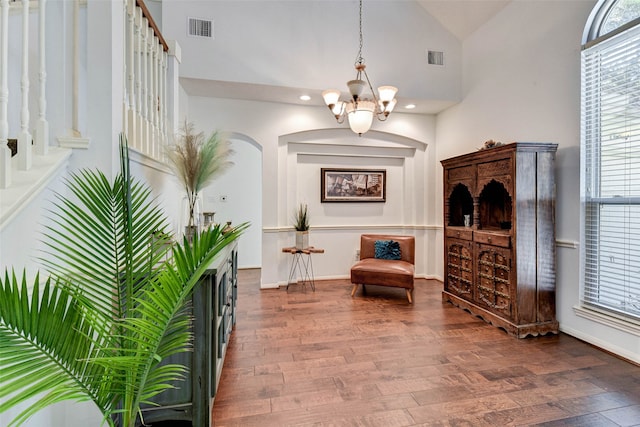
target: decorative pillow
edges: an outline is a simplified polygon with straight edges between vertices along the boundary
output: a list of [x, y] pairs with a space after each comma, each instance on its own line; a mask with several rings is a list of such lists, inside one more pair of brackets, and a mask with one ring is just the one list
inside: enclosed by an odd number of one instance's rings
[[375, 240], [375, 258], [380, 259], [397, 260], [401, 260], [401, 254], [399, 242], [391, 240]]

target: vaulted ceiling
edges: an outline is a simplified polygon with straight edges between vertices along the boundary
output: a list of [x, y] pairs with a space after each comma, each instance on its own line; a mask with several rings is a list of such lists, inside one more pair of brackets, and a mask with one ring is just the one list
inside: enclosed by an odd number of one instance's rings
[[512, 0], [417, 0], [418, 3], [431, 15], [459, 39], [463, 40], [491, 18]]
[[[202, 52], [203, 44], [188, 38], [179, 40], [186, 58], [181, 67], [181, 82], [187, 93], [195, 95], [312, 105], [324, 105], [319, 92], [329, 87], [344, 91], [345, 81], [352, 77], [349, 68], [357, 43], [357, 28], [353, 28], [353, 12], [357, 11], [357, 0], [247, 1], [200, 1], [162, 0], [169, 8], [164, 10], [171, 18], [162, 23], [173, 37], [182, 37], [184, 20], [179, 16], [185, 3], [190, 5], [190, 15], [215, 18], [215, 41]], [[373, 73], [374, 85], [393, 84], [400, 88], [398, 103], [418, 105], [416, 109], [407, 112], [434, 114], [443, 110], [459, 101], [461, 76], [461, 45], [464, 40], [503, 9], [511, 0], [378, 0], [364, 2], [365, 34], [364, 56]], [[435, 68], [426, 64], [426, 52], [433, 48], [444, 53], [445, 67]], [[302, 102], [297, 99], [304, 92], [312, 97], [311, 102]]]

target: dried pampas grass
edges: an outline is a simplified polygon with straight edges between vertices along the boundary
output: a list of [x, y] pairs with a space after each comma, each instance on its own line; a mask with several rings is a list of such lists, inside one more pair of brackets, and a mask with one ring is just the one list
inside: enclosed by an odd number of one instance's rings
[[195, 225], [194, 210], [197, 197], [202, 189], [212, 182], [214, 178], [230, 168], [233, 164], [229, 159], [233, 152], [227, 139], [219, 132], [213, 132], [210, 137], [206, 140], [203, 132], [195, 133], [193, 124], [186, 121], [176, 139], [175, 144], [168, 147], [167, 155], [169, 163], [180, 182], [184, 187], [188, 197], [190, 214], [189, 226]]

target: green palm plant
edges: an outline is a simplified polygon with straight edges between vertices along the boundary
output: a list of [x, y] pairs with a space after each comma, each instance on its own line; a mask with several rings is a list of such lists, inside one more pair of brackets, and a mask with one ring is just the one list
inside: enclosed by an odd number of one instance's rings
[[99, 171], [85, 171], [72, 175], [68, 182], [71, 197], [59, 196], [49, 216], [53, 225], [47, 228], [44, 237], [46, 253], [41, 259], [50, 276], [42, 283], [37, 276], [30, 287], [26, 279], [8, 271], [0, 279], [0, 413], [35, 398], [11, 423], [18, 426], [46, 406], [65, 400], [92, 400], [104, 416], [103, 423], [113, 426], [133, 427], [141, 415], [140, 407], [184, 377], [186, 367], [161, 362], [170, 355], [190, 350], [190, 318], [186, 308], [192, 291], [215, 256], [245, 230], [248, 224], [242, 224], [223, 234], [219, 226], [205, 230], [191, 241], [169, 244], [168, 221], [152, 197], [149, 188], [130, 176], [126, 145], [121, 143], [122, 172], [111, 182]]

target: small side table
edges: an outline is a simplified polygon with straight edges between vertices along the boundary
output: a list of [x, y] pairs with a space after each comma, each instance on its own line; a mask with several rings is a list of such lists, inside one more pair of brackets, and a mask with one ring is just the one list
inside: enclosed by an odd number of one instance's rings
[[300, 277], [302, 285], [310, 284], [313, 291], [315, 291], [315, 285], [311, 253], [324, 253], [324, 249], [312, 247], [303, 248], [287, 247], [282, 249], [282, 252], [292, 254], [293, 256], [290, 272], [287, 283], [287, 292], [290, 284], [298, 283], [297, 277]]

